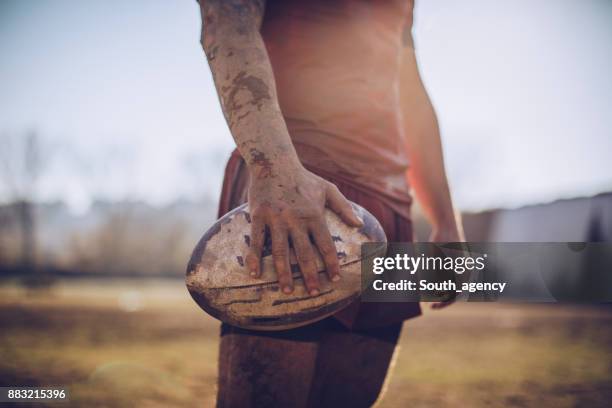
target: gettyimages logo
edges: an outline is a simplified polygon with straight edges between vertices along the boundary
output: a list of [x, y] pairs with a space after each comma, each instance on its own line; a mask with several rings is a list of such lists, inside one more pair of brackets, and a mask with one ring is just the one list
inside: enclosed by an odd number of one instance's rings
[[374, 257], [372, 272], [377, 275], [383, 274], [386, 270], [395, 270], [404, 271], [413, 275], [419, 271], [452, 271], [460, 275], [466, 272], [481, 271], [485, 269], [486, 253], [476, 257], [472, 256], [429, 256], [422, 253], [418, 256], [411, 256], [407, 254], [397, 254], [393, 257]]

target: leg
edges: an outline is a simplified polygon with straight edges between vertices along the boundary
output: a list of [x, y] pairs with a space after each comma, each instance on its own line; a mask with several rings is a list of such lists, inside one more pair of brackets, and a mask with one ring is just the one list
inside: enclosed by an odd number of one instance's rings
[[317, 348], [317, 331], [315, 325], [284, 332], [268, 333], [245, 330], [223, 325], [219, 358], [219, 385], [217, 406], [221, 408], [234, 407], [305, 407], [314, 370]]
[[309, 400], [309, 407], [370, 407], [380, 396], [401, 329], [402, 322], [391, 326], [368, 330], [350, 331], [343, 329], [325, 331], [322, 335], [317, 354], [315, 374]]
[[401, 328], [401, 323], [379, 329], [349, 331], [332, 318], [301, 328], [282, 332], [270, 333], [245, 330], [223, 325], [219, 361], [219, 374], [218, 407], [335, 407], [339, 406], [368, 407], [375, 402], [381, 391]]

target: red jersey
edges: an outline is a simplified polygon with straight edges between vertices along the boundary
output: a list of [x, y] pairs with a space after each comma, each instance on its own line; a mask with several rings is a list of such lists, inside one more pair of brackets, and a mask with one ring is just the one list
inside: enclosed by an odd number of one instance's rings
[[273, 68], [280, 106], [298, 154], [304, 165], [360, 185], [374, 192], [401, 214], [409, 217], [410, 194], [406, 179], [408, 164], [401, 123], [399, 91], [399, 73], [402, 48], [402, 36], [412, 5], [410, 0], [284, 0], [268, 1], [261, 31]]

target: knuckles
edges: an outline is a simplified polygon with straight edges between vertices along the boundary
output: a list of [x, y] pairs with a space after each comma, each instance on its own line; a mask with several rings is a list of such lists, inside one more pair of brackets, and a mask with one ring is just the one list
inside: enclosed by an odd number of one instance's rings
[[307, 250], [305, 251], [296, 251], [296, 257], [301, 264], [305, 267], [307, 268], [314, 267], [314, 254], [311, 250]]
[[276, 257], [286, 257], [288, 254], [288, 250], [287, 250], [285, 245], [281, 246], [273, 246], [272, 251], [271, 251], [273, 256]]
[[322, 219], [324, 215], [323, 209], [319, 209], [312, 207], [300, 206], [279, 205], [263, 204], [254, 207], [251, 211], [251, 217], [257, 222], [272, 224], [279, 223], [289, 226], [296, 226]]
[[326, 186], [328, 190], [330, 190], [335, 193], [340, 193], [340, 191], [338, 187], [334, 184], [329, 182], [326, 182]]
[[253, 269], [257, 267], [259, 263], [259, 255], [254, 252], [250, 252], [246, 257], [246, 262], [247, 266], [251, 269]]

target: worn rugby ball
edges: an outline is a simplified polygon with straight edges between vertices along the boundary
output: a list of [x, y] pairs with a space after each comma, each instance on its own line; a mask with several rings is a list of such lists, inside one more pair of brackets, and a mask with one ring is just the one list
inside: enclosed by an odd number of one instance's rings
[[202, 237], [194, 250], [186, 271], [186, 284], [189, 292], [197, 304], [205, 311], [214, 317], [231, 325], [256, 330], [282, 330], [298, 327], [320, 320], [341, 310], [359, 297], [361, 290], [361, 266], [362, 258], [361, 243], [378, 242], [374, 250], [363, 256], [383, 256], [386, 250], [386, 237], [378, 220], [365, 209], [353, 203], [354, 209], [364, 222], [363, 228], [348, 227], [332, 210], [325, 209], [326, 221], [336, 247], [339, 259], [341, 279], [337, 282], [332, 282], [328, 279], [323, 260], [317, 255], [317, 266], [319, 273], [320, 295], [310, 296], [306, 290], [295, 256], [291, 250], [290, 260], [294, 281], [294, 291], [290, 294], [282, 293], [274, 268], [268, 238], [262, 254], [262, 273], [259, 279], [250, 276], [245, 262], [250, 243], [250, 217], [247, 204], [238, 207], [219, 219]]

